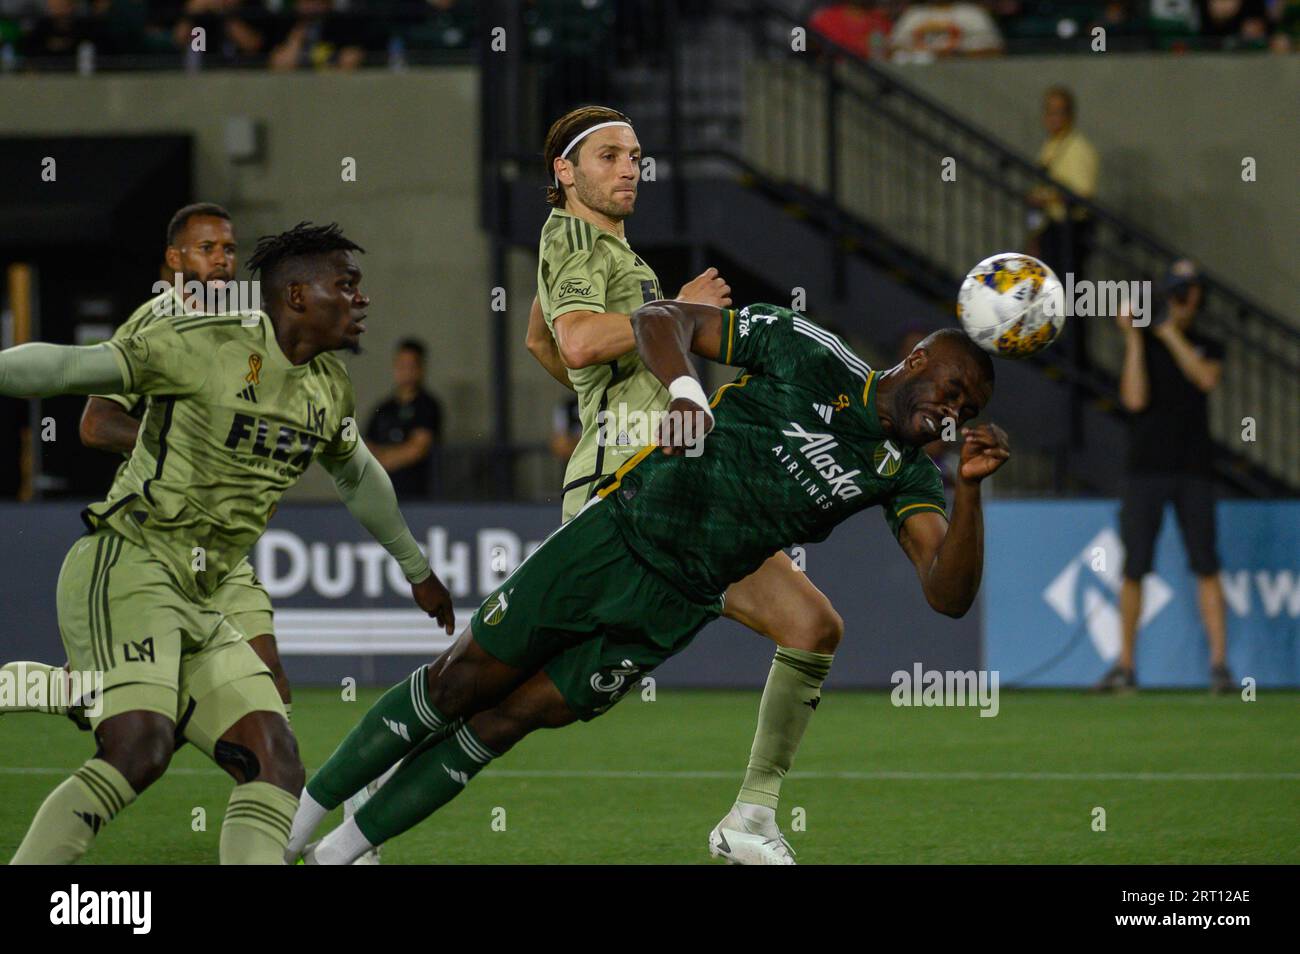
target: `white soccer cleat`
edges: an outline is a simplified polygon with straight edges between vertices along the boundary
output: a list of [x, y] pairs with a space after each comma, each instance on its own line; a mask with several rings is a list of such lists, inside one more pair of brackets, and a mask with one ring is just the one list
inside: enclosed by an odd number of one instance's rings
[[773, 821], [767, 825], [745, 818], [736, 805], [709, 834], [709, 848], [711, 856], [722, 858], [732, 865], [795, 865], [794, 851]]

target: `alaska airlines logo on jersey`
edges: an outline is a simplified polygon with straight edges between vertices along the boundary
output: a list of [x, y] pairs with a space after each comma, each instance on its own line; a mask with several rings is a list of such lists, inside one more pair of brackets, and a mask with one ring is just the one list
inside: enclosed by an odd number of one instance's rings
[[873, 455], [873, 460], [877, 473], [886, 477], [892, 477], [898, 470], [901, 464], [901, 451], [887, 439], [879, 445]]
[[571, 279], [562, 282], [556, 292], [556, 299], [563, 299], [571, 296], [585, 298], [592, 297], [592, 287], [590, 283]]
[[738, 331], [740, 337], [746, 337], [750, 333], [751, 327], [751, 323], [763, 323], [769, 325], [777, 320], [779, 316], [775, 315], [762, 314], [750, 315], [748, 308], [743, 308], [739, 314]]
[[[248, 450], [255, 456], [286, 463], [291, 467], [304, 469], [310, 464], [316, 447], [322, 438], [318, 434], [296, 430], [285, 425], [273, 425], [270, 421], [241, 413], [235, 413], [224, 446], [233, 451], [240, 451], [245, 443], [251, 441], [251, 446]], [[278, 427], [273, 445], [269, 442], [272, 425]], [[322, 413], [320, 421], [322, 431], [324, 422]]]
[[[852, 480], [862, 472], [856, 469], [848, 471], [836, 461], [830, 452], [839, 446], [833, 435], [809, 432], [796, 422], [791, 422], [791, 429], [783, 430], [782, 435], [802, 442], [797, 449], [806, 458], [806, 462], [829, 484], [828, 488], [830, 496], [844, 502], [862, 493], [862, 489]], [[786, 452], [783, 445], [776, 445], [772, 449], [796, 478], [801, 477], [798, 464], [790, 459], [792, 455]], [[810, 496], [818, 497], [818, 502], [824, 510], [834, 501], [817, 494], [815, 487], [809, 487]], [[802, 478], [801, 482], [807, 484], [807, 478]]]

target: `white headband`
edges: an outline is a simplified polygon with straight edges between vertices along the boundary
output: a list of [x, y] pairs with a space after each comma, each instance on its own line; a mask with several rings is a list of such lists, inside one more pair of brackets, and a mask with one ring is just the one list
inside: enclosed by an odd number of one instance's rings
[[[608, 121], [590, 127], [573, 138], [558, 158], [567, 160], [567, 156], [580, 141], [590, 134], [600, 129], [616, 126], [625, 126], [630, 129], [632, 128], [630, 123], [623, 121]], [[553, 180], [557, 189], [559, 186], [558, 175], [553, 173]]]

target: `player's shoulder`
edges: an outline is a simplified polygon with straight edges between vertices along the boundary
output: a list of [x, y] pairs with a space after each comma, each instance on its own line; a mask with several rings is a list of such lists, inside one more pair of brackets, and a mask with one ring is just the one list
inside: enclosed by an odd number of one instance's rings
[[543, 227], [542, 234], [542, 250], [544, 255], [563, 258], [583, 254], [591, 254], [604, 248], [601, 242], [601, 237], [606, 234], [581, 218], [567, 213], [560, 209], [553, 209]]
[[311, 365], [316, 372], [329, 379], [350, 384], [350, 374], [346, 364], [336, 352], [323, 352], [312, 359]]
[[136, 308], [116, 330], [113, 337], [120, 339], [140, 332], [159, 322], [172, 318], [175, 312], [174, 304], [175, 300], [170, 288], [152, 297]]

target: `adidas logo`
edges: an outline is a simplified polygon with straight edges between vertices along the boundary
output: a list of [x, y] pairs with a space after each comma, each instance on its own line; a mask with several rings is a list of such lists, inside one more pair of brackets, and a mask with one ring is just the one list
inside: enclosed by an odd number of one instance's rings
[[382, 720], [390, 730], [401, 738], [406, 741], [411, 741], [408, 729], [405, 723], [395, 722], [384, 716]]
[[467, 786], [469, 779], [467, 773], [449, 768], [444, 762], [442, 766], [451, 778], [462, 786]]
[[103, 817], [89, 812], [73, 812], [89, 826], [94, 834], [97, 834], [104, 823]]
[[250, 384], [236, 394], [236, 396], [252, 403], [258, 403], [254, 386]]
[[825, 404], [813, 403], [813, 409], [824, 422], [830, 423], [834, 410], [831, 405]]

